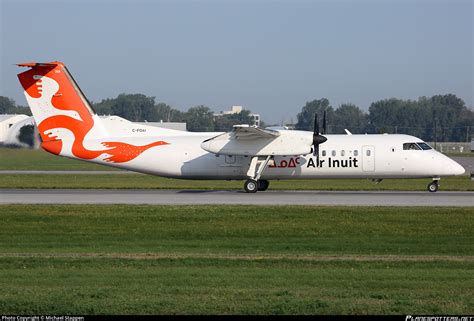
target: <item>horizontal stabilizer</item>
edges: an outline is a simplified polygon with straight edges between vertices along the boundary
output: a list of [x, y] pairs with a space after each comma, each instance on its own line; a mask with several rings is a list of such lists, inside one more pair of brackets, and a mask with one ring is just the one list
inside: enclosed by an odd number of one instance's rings
[[27, 63], [21, 63], [17, 64], [17, 66], [22, 67], [53, 67], [63, 63], [57, 62], [41, 63], [33, 62], [29, 62]]

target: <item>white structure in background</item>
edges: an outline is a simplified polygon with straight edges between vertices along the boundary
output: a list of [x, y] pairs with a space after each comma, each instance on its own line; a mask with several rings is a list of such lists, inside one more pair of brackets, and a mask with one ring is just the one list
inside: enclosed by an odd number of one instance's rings
[[[187, 131], [187, 123], [185, 122], [163, 122], [162, 120], [159, 122], [146, 122], [148, 121], [142, 122], [135, 122], [133, 123], [144, 125], [156, 127], [161, 128], [170, 129], [174, 130]], [[102, 119], [116, 119], [121, 117], [110, 115], [100, 115], [99, 117]]]
[[[245, 109], [241, 106], [232, 106], [230, 111], [222, 111], [219, 113], [214, 113], [214, 116], [219, 117], [219, 116], [235, 114], [242, 112]], [[260, 127], [260, 114], [252, 113], [250, 113], [250, 115], [253, 119], [254, 123], [249, 125], [254, 125], [258, 127]]]
[[138, 122], [138, 124], [141, 124], [151, 126], [168, 129], [184, 131], [187, 131], [187, 123], [185, 122], [165, 122], [161, 121], [159, 122]]
[[33, 117], [22, 114], [14, 114], [12, 115], [0, 115], [0, 144], [11, 145], [17, 145], [27, 147], [27, 145], [19, 141], [20, 130], [23, 126], [30, 125], [36, 125]]

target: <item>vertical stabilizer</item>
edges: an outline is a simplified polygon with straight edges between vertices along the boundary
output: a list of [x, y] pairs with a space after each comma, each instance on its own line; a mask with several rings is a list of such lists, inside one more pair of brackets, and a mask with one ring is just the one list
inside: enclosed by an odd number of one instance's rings
[[34, 117], [43, 142], [42, 146], [47, 150], [56, 154], [62, 145], [68, 141], [86, 140], [86, 135], [93, 137], [107, 137], [107, 133], [101, 123], [100, 119], [95, 113], [89, 102], [63, 63], [59, 62], [51, 62], [47, 63], [31, 63], [17, 64], [22, 67], [29, 67], [30, 69], [18, 75], [28, 103]]
[[42, 148], [54, 154], [87, 160], [94, 160], [100, 162], [124, 163], [133, 160], [147, 150], [156, 146], [165, 145], [169, 143], [159, 140], [148, 139], [144, 145], [136, 145], [125, 142], [123, 137], [119, 139], [109, 134], [100, 118], [95, 113], [89, 102], [63, 63], [59, 62], [50, 62], [48, 63], [28, 63], [18, 64], [18, 66], [31, 68], [18, 76], [42, 139]]

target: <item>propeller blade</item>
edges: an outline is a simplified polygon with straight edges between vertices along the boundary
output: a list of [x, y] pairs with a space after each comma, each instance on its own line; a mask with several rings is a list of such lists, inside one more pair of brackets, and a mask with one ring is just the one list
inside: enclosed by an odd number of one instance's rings
[[[318, 116], [316, 112], [315, 117], [314, 125], [313, 140], [313, 156], [318, 156], [319, 154], [319, 144], [323, 143], [328, 139], [319, 133], [319, 127]], [[326, 116], [324, 113], [324, 120]], [[325, 130], [325, 128], [322, 129]]]
[[326, 111], [325, 109], [323, 116], [323, 124], [322, 133], [323, 135], [326, 134], [327, 130], [326, 115]]
[[314, 120], [314, 131], [313, 136], [318, 135], [319, 135], [319, 127], [318, 116], [316, 112]]

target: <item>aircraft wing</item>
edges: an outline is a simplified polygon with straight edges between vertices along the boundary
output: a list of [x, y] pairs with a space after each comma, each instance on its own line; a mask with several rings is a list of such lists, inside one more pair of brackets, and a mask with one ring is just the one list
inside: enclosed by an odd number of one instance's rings
[[234, 125], [233, 131], [230, 133], [231, 139], [259, 139], [263, 138], [272, 139], [280, 136], [280, 132], [266, 129], [262, 129], [255, 127], [247, 125]]
[[231, 155], [259, 156], [278, 155], [304, 155], [310, 153], [311, 149], [312, 139], [312, 135], [302, 135], [301, 133], [290, 131], [279, 131], [267, 129], [262, 129], [247, 125], [236, 125], [231, 132], [225, 133], [212, 138], [208, 139], [201, 143], [201, 147], [205, 150], [214, 154]]

